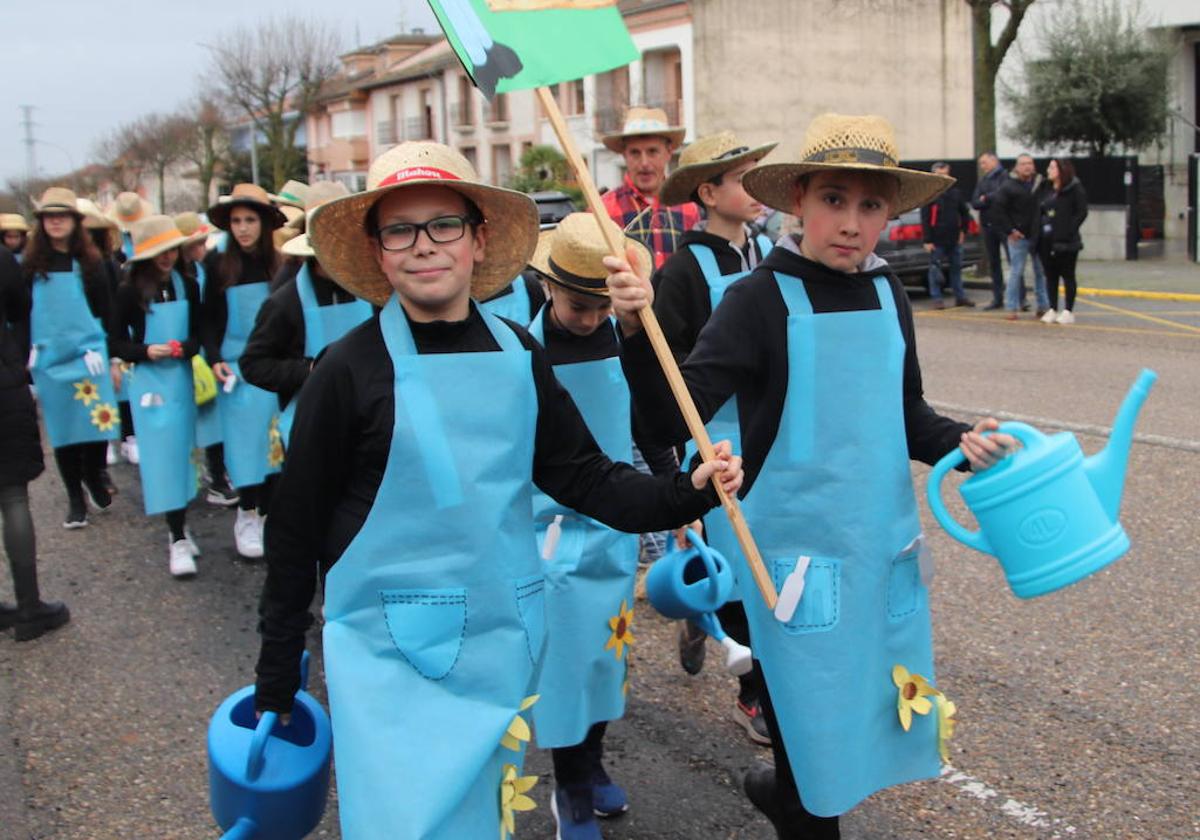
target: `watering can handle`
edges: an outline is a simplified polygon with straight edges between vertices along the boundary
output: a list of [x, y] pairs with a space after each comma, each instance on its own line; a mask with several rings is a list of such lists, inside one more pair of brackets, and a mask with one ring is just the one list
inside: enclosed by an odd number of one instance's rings
[[[948, 473], [966, 460], [966, 455], [957, 447], [937, 462], [930, 474], [927, 484], [927, 496], [931, 511], [945, 531], [964, 544], [983, 553], [993, 554], [991, 547], [984, 536], [978, 531], [969, 531], [952, 517], [942, 501], [941, 490], [942, 483]], [[1044, 438], [1043, 434], [1033, 427], [1019, 422], [1006, 422], [1001, 424], [995, 432], [984, 432], [985, 437], [1001, 432], [1013, 435], [1025, 446], [1029, 446]]]
[[268, 711], [263, 713], [257, 724], [251, 743], [248, 756], [246, 770], [246, 778], [250, 781], [256, 781], [263, 769], [265, 748], [271, 732], [278, 718], [277, 712]]
[[695, 529], [688, 529], [689, 539], [704, 564], [707, 571], [714, 601], [719, 593], [718, 570], [710, 549]]

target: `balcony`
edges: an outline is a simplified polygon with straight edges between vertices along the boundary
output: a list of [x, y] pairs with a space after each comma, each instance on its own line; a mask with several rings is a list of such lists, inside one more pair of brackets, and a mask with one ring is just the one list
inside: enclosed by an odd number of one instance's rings
[[323, 167], [328, 171], [341, 171], [364, 168], [369, 163], [370, 155], [368, 138], [364, 136], [345, 138], [334, 138], [321, 147], [309, 147], [306, 153], [311, 164]]
[[404, 140], [409, 141], [430, 140], [434, 139], [432, 128], [429, 121], [421, 117], [412, 117], [404, 120]]
[[[623, 125], [623, 118], [628, 107], [626, 103], [602, 103], [595, 111], [595, 132], [601, 136], [619, 133]], [[683, 99], [670, 101], [650, 101], [646, 106], [652, 108], [659, 108], [666, 112], [669, 126], [682, 126], [684, 115]]]
[[475, 125], [475, 118], [474, 103], [470, 101], [452, 103], [449, 107], [449, 113], [450, 123], [456, 130], [466, 132], [474, 129]]
[[376, 133], [376, 145], [380, 147], [388, 147], [397, 144], [400, 140], [397, 130], [396, 120], [386, 120], [377, 122]]

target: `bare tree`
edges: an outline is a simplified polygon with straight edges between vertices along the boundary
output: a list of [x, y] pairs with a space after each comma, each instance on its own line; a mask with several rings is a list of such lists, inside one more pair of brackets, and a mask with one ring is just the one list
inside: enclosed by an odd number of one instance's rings
[[[974, 142], [976, 155], [995, 150], [996, 140], [995, 105], [996, 101], [996, 77], [1007, 52], [1013, 43], [1026, 13], [1035, 0], [964, 0], [971, 9], [974, 53], [973, 59], [974, 111]], [[992, 43], [992, 10], [996, 5], [1007, 9], [1009, 16], [998, 39]]]
[[166, 170], [183, 158], [185, 150], [191, 139], [192, 134], [190, 121], [183, 116], [152, 114], [138, 120], [134, 125], [134, 140], [137, 153], [158, 179], [158, 206], [161, 212], [166, 212], [167, 206], [165, 187]]
[[295, 135], [306, 114], [312, 109], [322, 86], [337, 71], [340, 40], [336, 33], [325, 24], [296, 17], [263, 20], [254, 28], [238, 27], [224, 33], [216, 43], [207, 47], [212, 53], [214, 82], [233, 105], [248, 116], [256, 132], [262, 134], [271, 150], [271, 189], [278, 189], [286, 178], [286, 162], [296, 151]]
[[190, 139], [182, 148], [182, 158], [196, 166], [196, 178], [199, 183], [200, 204], [206, 206], [210, 200], [211, 186], [218, 173], [224, 166], [229, 149], [226, 117], [214, 93], [205, 92], [191, 107], [180, 114], [190, 125]]

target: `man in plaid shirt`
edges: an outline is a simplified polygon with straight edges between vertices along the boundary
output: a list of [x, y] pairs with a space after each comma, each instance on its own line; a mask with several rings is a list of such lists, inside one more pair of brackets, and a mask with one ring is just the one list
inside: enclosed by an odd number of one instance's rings
[[674, 252], [683, 233], [693, 227], [700, 219], [700, 210], [691, 202], [673, 206], [660, 205], [658, 193], [666, 177], [666, 170], [672, 151], [683, 139], [686, 129], [669, 126], [666, 114], [661, 110], [634, 106], [627, 112], [621, 133], [606, 136], [601, 140], [607, 148], [622, 155], [626, 163], [626, 172], [622, 185], [602, 196], [605, 208], [612, 219], [630, 236], [644, 243], [654, 254], [656, 270]]

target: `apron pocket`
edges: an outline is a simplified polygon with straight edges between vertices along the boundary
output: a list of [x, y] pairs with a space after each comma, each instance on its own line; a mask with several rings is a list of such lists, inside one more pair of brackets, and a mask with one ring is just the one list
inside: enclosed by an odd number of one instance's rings
[[517, 580], [515, 587], [515, 591], [518, 610], [526, 635], [530, 660], [535, 666], [542, 655], [545, 638], [545, 583], [542, 575], [535, 575]]
[[[812, 557], [804, 577], [804, 587], [800, 600], [792, 617], [784, 626], [786, 632], [796, 635], [830, 630], [837, 624], [840, 610], [840, 561], [832, 558]], [[774, 579], [776, 591], [780, 590], [797, 563], [798, 557], [772, 560], [770, 568]]]
[[446, 678], [453, 669], [460, 654], [466, 627], [467, 597], [465, 588], [380, 590], [385, 622], [393, 644], [409, 664], [425, 678], [436, 681]]
[[926, 590], [921, 581], [919, 551], [913, 547], [900, 553], [892, 560], [888, 583], [887, 606], [889, 619], [896, 620], [903, 619], [921, 610], [927, 602]]

